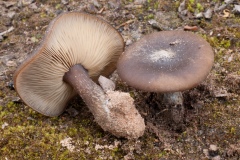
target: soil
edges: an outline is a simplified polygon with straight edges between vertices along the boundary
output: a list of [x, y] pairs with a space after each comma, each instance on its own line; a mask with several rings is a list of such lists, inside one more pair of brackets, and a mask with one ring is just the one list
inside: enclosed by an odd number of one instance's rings
[[[161, 0], [83, 0], [79, 1], [73, 0], [1, 0], [0, 5], [0, 159], [126, 159], [206, 159], [231, 159], [236, 160], [240, 159], [240, 54], [240, 2], [236, 0], [185, 0], [171, 0], [167, 1]], [[44, 36], [48, 23], [61, 13], [70, 11], [80, 11], [89, 13], [102, 18], [118, 30], [123, 37], [127, 47], [138, 40], [144, 35], [165, 30], [187, 30], [199, 35], [208, 41], [213, 48], [215, 55], [214, 65], [206, 80], [193, 89], [183, 92], [184, 102], [184, 115], [181, 111], [182, 119], [177, 123], [173, 119], [178, 119], [162, 101], [162, 94], [145, 92], [130, 87], [119, 78], [116, 72], [110, 77], [116, 84], [116, 90], [128, 92], [134, 98], [137, 109], [145, 120], [146, 130], [143, 136], [136, 140], [130, 140], [115, 137], [104, 131], [96, 124], [92, 115], [80, 97], [77, 97], [70, 102], [66, 110], [61, 116], [52, 118], [41, 115], [23, 103], [14, 89], [13, 80], [13, 74], [22, 61], [39, 45]]]

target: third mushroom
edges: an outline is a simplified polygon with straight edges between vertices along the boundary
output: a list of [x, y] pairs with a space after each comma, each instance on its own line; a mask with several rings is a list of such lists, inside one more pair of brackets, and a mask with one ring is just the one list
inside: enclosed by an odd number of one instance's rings
[[[183, 120], [183, 111], [184, 113], [183, 99], [181, 91], [190, 89], [196, 86], [206, 78], [212, 67], [214, 60], [214, 54], [212, 49], [208, 42], [207, 42], [202, 38], [194, 33], [182, 31], [163, 31], [161, 32], [153, 33], [142, 38], [134, 44], [128, 47], [126, 51], [120, 56], [117, 67], [118, 73], [121, 79], [129, 85], [141, 90], [152, 92], [163, 93], [163, 101], [169, 105], [171, 109], [172, 118], [174, 122], [179, 123]], [[178, 111], [179, 116], [172, 116]]]

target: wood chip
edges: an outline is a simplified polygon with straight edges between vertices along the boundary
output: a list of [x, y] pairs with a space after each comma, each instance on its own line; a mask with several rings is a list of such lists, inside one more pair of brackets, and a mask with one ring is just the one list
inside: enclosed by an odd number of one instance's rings
[[117, 26], [116, 29], [118, 29], [123, 26], [131, 23], [135, 21], [132, 19], [129, 20]]
[[224, 16], [223, 14], [224, 19], [225, 18], [228, 18], [230, 15], [230, 11], [226, 9], [224, 10], [223, 11]]
[[184, 30], [193, 31], [197, 31], [198, 29], [198, 27], [196, 26], [190, 26], [186, 25], [185, 27], [184, 25]]

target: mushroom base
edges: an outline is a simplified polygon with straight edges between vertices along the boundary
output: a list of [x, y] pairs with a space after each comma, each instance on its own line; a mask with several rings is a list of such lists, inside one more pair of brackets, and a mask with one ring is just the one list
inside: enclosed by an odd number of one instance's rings
[[92, 81], [87, 72], [82, 65], [78, 64], [71, 67], [68, 72], [66, 72], [63, 78], [64, 81], [73, 87], [76, 91], [82, 98], [94, 116], [96, 121], [104, 130], [109, 132], [118, 137], [124, 137], [128, 139], [137, 138], [143, 135], [145, 128], [144, 120], [138, 112], [134, 105], [133, 100], [128, 93], [124, 93], [116, 91], [108, 91], [104, 92], [102, 88]]

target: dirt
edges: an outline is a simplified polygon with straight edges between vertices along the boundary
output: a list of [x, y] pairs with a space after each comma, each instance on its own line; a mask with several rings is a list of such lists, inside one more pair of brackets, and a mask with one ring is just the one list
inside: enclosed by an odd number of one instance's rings
[[[240, 69], [240, 24], [239, 1], [235, 0], [226, 1], [220, 0], [186, 0], [184, 4], [182, 0], [173, 0], [169, 1], [159, 0], [83, 0], [79, 1], [71, 0], [54, 0], [50, 1], [42, 0], [2, 0], [0, 4], [0, 135], [0, 159], [127, 159], [231, 159], [235, 160], [240, 159]], [[184, 102], [184, 120], [180, 123], [173, 123], [170, 110], [161, 100], [161, 95], [157, 93], [149, 93], [134, 89], [121, 81], [116, 72], [112, 76], [118, 90], [128, 92], [134, 98], [137, 109], [145, 120], [146, 130], [143, 136], [136, 140], [129, 140], [115, 137], [104, 131], [96, 124], [92, 115], [81, 99], [77, 97], [70, 102], [67, 109], [61, 116], [52, 118], [41, 115], [23, 103], [14, 89], [13, 80], [13, 74], [22, 61], [39, 45], [44, 36], [47, 27], [51, 20], [61, 13], [69, 11], [83, 11], [97, 16], [104, 19], [117, 29], [123, 37], [127, 47], [145, 35], [154, 32], [165, 30], [188, 30], [201, 36], [209, 42], [213, 48], [215, 55], [214, 65], [206, 80], [193, 89], [183, 92]]]

